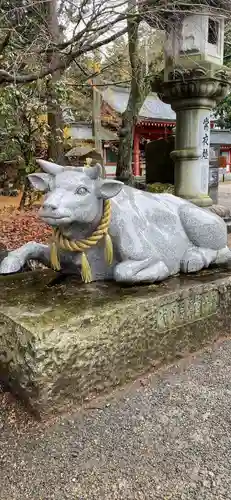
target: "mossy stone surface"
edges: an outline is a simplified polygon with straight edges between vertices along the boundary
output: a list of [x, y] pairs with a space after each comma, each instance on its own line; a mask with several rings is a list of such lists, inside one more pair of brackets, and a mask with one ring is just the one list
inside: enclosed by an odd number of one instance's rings
[[196, 349], [213, 338], [230, 333], [231, 271], [217, 269], [204, 272], [194, 276], [183, 276], [170, 279], [158, 285], [124, 288], [114, 283], [93, 283], [86, 286], [73, 277], [54, 285], [55, 274], [50, 271], [40, 271], [24, 273], [12, 276], [0, 277], [0, 379], [29, 404], [36, 411], [43, 413], [54, 411], [61, 411], [75, 402], [79, 402], [90, 394], [127, 381], [151, 367], [185, 354]]

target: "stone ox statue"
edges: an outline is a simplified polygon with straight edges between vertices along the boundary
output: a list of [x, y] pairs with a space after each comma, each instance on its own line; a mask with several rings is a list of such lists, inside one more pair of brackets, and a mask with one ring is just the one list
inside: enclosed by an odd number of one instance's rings
[[53, 228], [53, 239], [50, 245], [30, 242], [9, 253], [0, 265], [0, 273], [4, 274], [18, 272], [28, 260], [38, 260], [47, 266], [67, 272], [81, 273], [84, 281], [113, 279], [119, 282], [135, 283], [160, 281], [181, 271], [185, 273], [197, 272], [213, 263], [220, 264], [226, 263], [231, 258], [231, 253], [227, 246], [227, 230], [223, 220], [207, 210], [199, 208], [184, 200], [169, 194], [151, 194], [124, 185], [116, 180], [102, 179], [100, 166], [86, 168], [64, 167], [38, 159], [38, 161], [44, 172], [29, 175], [30, 181], [35, 188], [46, 193], [39, 215], [48, 224]]

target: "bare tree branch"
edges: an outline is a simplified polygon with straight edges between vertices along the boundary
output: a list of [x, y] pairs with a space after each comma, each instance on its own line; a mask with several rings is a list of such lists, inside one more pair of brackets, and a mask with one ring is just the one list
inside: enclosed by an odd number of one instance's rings
[[80, 56], [84, 54], [95, 50], [114, 41], [117, 38], [125, 34], [127, 30], [127, 26], [107, 38], [94, 43], [94, 44], [82, 47], [78, 47], [77, 49], [72, 51], [68, 54], [61, 60], [55, 65], [49, 66], [42, 70], [38, 73], [32, 73], [27, 75], [23, 75], [13, 74], [3, 69], [0, 69], [0, 83], [8, 82], [15, 83], [28, 83], [45, 77], [55, 71], [60, 70], [67, 69], [73, 60]]
[[[123, 21], [135, 18], [139, 23], [139, 19], [146, 19], [153, 27], [163, 29], [171, 22], [174, 16], [178, 17], [187, 12], [197, 12], [207, 7], [209, 11], [213, 10], [219, 13], [227, 13], [230, 9], [231, 4], [230, 0], [137, 0], [138, 11], [131, 8], [131, 1], [123, 0], [60, 0], [60, 12], [63, 22], [71, 18], [74, 25], [73, 36], [68, 40], [61, 40], [55, 43], [49, 32], [49, 26], [47, 22], [44, 5], [51, 0], [24, 0], [22, 7], [16, 7], [10, 10], [5, 7], [0, 7], [0, 17], [8, 19], [8, 30], [11, 19], [10, 14], [14, 13], [12, 20], [13, 32], [11, 36], [7, 33], [0, 46], [0, 54], [10, 44], [13, 48], [10, 57], [3, 61], [3, 65], [0, 69], [0, 84], [15, 83], [29, 83], [48, 76], [57, 71], [62, 71], [68, 68], [73, 61], [102, 47], [112, 42], [127, 32], [127, 22], [125, 27]], [[27, 12], [26, 8], [36, 14], [32, 24], [36, 29], [36, 37], [30, 37], [30, 23], [26, 28], [26, 35], [22, 24]], [[46, 60], [47, 54], [58, 54], [58, 64], [47, 64]], [[32, 71], [37, 62], [37, 70]], [[21, 70], [24, 66], [24, 74]], [[6, 3], [10, 0], [4, 0]]]
[[125, 9], [127, 10], [125, 11], [114, 19], [107, 22], [100, 26], [92, 27], [95, 20], [97, 20], [97, 13], [93, 16], [81, 31], [80, 31], [71, 39], [67, 41], [57, 45], [57, 47], [61, 50], [71, 46], [72, 45], [81, 40], [81, 39], [86, 33], [89, 35], [95, 33], [97, 33], [97, 37], [101, 36], [121, 21], [126, 20], [129, 13], [129, 9]]

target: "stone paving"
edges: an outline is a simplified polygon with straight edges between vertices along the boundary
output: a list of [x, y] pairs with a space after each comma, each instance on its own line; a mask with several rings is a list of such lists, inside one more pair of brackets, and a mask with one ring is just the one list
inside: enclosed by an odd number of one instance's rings
[[219, 186], [218, 197], [218, 204], [221, 205], [222, 205], [231, 209], [231, 181], [227, 182], [220, 182]]

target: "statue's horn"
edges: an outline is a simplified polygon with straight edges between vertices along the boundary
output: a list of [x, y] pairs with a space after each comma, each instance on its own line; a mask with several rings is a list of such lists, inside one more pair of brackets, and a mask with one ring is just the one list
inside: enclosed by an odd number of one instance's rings
[[43, 171], [47, 173], [52, 175], [56, 175], [64, 171], [64, 167], [48, 161], [40, 159], [36, 159], [37, 163], [39, 164]]
[[87, 175], [89, 177], [94, 180], [99, 179], [97, 178], [102, 177], [102, 170], [103, 170], [102, 166], [98, 163], [93, 166], [86, 167], [85, 166], [84, 171]]

